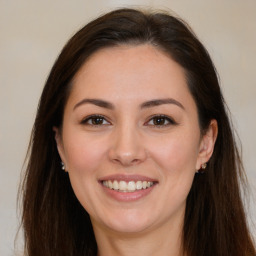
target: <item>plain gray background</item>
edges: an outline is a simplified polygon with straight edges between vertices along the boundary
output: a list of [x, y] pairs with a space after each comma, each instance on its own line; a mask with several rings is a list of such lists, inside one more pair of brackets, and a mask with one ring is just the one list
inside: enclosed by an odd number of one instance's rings
[[[256, 0], [186, 0], [130, 1], [98, 0], [94, 1], [82, 0], [77, 1], [57, 0], [53, 1], [45, 0], [30, 1], [20, 0], [0, 1], [0, 256], [15, 255], [14, 240], [19, 221], [19, 212], [16, 206], [16, 199], [22, 166], [24, 160], [40, 94], [47, 76], [54, 61], [63, 46], [73, 33], [90, 20], [103, 13], [117, 7], [126, 6], [145, 6], [174, 11], [188, 22], [209, 51], [219, 72], [222, 89], [227, 102], [233, 115], [232, 118], [241, 140], [243, 147], [243, 158], [254, 197], [256, 193], [256, 159], [255, 154], [256, 148], [256, 99], [256, 70], [255, 66], [256, 54]], [[252, 219], [256, 220], [256, 213], [255, 202], [251, 201], [251, 211]], [[22, 237], [18, 241], [22, 242]]]

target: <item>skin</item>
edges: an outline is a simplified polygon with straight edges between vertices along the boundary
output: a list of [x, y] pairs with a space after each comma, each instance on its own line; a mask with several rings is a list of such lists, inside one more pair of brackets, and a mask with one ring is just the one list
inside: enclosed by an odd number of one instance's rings
[[[196, 105], [188, 89], [183, 68], [159, 50], [150, 45], [140, 45], [138, 46], [121, 46], [101, 50], [95, 53], [82, 67], [75, 77], [70, 95], [65, 108], [62, 130], [55, 128], [57, 145], [59, 153], [69, 175], [73, 189], [79, 201], [90, 215], [99, 249], [99, 255], [182, 255], [182, 229], [187, 196], [192, 184], [195, 172], [200, 169], [202, 164], [208, 161], [212, 154], [217, 134], [217, 123], [213, 119], [207, 132], [202, 136], [199, 126]], [[126, 177], [130, 175], [141, 175], [156, 181], [151, 191], [138, 199], [125, 201], [117, 200], [106, 193], [106, 188], [99, 182], [107, 176], [117, 174]], [[173, 100], [156, 106], [145, 102], [167, 98]], [[111, 108], [106, 108], [106, 105], [86, 101], [85, 99], [97, 99], [106, 101], [111, 104]], [[95, 126], [96, 119], [87, 118], [95, 114], [103, 116]], [[158, 123], [154, 115], [164, 115]]]

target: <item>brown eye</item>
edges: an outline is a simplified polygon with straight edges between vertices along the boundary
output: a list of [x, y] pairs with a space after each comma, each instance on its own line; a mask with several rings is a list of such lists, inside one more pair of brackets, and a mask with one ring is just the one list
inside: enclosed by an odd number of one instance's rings
[[91, 118], [91, 123], [94, 125], [102, 125], [104, 121], [105, 120], [101, 117], [93, 117], [95, 118]]
[[95, 115], [96, 116], [91, 116], [87, 118], [82, 121], [82, 124], [97, 126], [106, 125], [110, 124], [103, 116], [99, 116]]
[[174, 124], [172, 125], [178, 124], [175, 121], [168, 117], [163, 115], [157, 115], [159, 116], [155, 116], [150, 119], [147, 123], [147, 125], [159, 127], [162, 127], [170, 125]]
[[156, 117], [154, 118], [153, 119], [153, 124], [156, 125], [165, 125], [167, 120], [165, 119], [167, 118], [161, 117]]

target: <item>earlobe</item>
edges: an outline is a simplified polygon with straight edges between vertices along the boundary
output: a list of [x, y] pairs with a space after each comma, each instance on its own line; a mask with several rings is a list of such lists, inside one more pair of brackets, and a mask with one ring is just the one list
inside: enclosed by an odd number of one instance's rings
[[214, 119], [212, 120], [211, 120], [210, 124], [206, 132], [203, 136], [200, 143], [199, 152], [197, 161], [196, 166], [196, 170], [198, 170], [202, 168], [210, 159], [214, 150], [214, 146], [217, 138], [218, 130], [218, 125], [216, 120]]

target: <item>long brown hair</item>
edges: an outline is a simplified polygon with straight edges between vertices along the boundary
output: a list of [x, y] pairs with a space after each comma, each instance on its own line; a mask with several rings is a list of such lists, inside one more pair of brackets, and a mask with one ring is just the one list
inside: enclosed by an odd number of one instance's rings
[[75, 75], [87, 59], [96, 51], [103, 48], [126, 44], [136, 45], [141, 44], [150, 44], [165, 52], [185, 70], [188, 87], [196, 103], [199, 117], [201, 133], [204, 133], [212, 119], [216, 119], [218, 123], [218, 136], [213, 155], [204, 174], [196, 174], [192, 187], [187, 199], [183, 234], [184, 248], [188, 256], [204, 255], [209, 256], [255, 256], [256, 252], [248, 229], [240, 192], [240, 183], [245, 180], [243, 168], [230, 124], [214, 66], [206, 50], [188, 26], [180, 19], [164, 13], [144, 12], [132, 9], [120, 9], [102, 16], [88, 24], [75, 34], [66, 45], [54, 64], [44, 88], [40, 101], [37, 114], [32, 133], [28, 154], [26, 172], [23, 183], [23, 210], [22, 221], [24, 229], [25, 245], [25, 251], [28, 256], [73, 256], [82, 255], [95, 256], [97, 252], [97, 246], [89, 216], [85, 209], [79, 203], [71, 187], [68, 174], [61, 170], [61, 161], [58, 154], [54, 137], [53, 126], [61, 127], [65, 104], [72, 88], [72, 81]]

